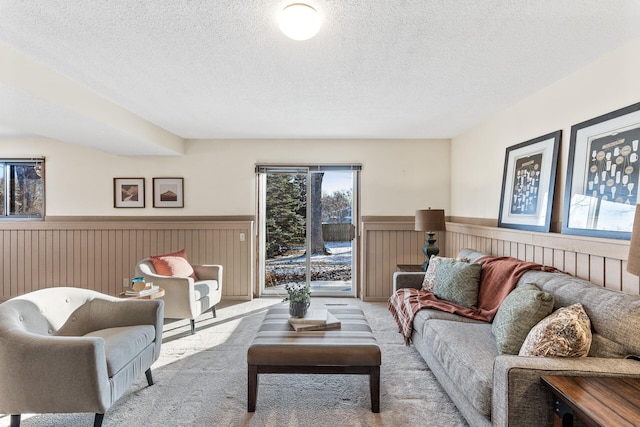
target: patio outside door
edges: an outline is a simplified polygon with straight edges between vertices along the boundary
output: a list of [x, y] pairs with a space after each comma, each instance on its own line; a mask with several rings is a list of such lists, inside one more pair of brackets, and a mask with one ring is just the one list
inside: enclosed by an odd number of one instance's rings
[[261, 295], [285, 295], [284, 285], [292, 283], [305, 283], [311, 286], [312, 296], [355, 296], [355, 264], [357, 211], [356, 204], [359, 166], [332, 166], [283, 167], [267, 166], [258, 166], [259, 199], [260, 277]]

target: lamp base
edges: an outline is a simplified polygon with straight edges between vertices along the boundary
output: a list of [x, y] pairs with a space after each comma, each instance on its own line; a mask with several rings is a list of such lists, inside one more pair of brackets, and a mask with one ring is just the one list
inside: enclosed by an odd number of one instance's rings
[[437, 256], [439, 253], [439, 249], [433, 244], [437, 241], [433, 238], [435, 234], [434, 232], [427, 232], [427, 236], [425, 239], [425, 245], [422, 249], [422, 252], [425, 254], [426, 258], [425, 262], [421, 266], [423, 271], [427, 270], [431, 256]]

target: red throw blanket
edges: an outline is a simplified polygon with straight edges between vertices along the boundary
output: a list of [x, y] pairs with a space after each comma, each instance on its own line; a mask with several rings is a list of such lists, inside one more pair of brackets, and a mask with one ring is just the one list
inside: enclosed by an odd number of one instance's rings
[[500, 305], [506, 296], [515, 288], [520, 277], [529, 270], [558, 271], [554, 268], [535, 263], [524, 261], [511, 257], [505, 257], [485, 256], [475, 261], [482, 264], [482, 269], [478, 297], [478, 309], [472, 309], [460, 306], [450, 302], [438, 299], [434, 294], [410, 288], [399, 289], [388, 301], [388, 307], [396, 321], [400, 332], [403, 336], [406, 344], [410, 344], [413, 327], [413, 318], [418, 311], [423, 308], [430, 308], [460, 315], [465, 317], [488, 322], [492, 321]]

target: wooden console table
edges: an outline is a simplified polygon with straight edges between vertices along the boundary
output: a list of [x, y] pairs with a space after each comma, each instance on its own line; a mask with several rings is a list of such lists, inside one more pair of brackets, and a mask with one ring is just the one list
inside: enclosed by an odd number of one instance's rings
[[542, 376], [542, 380], [551, 390], [554, 396], [554, 427], [568, 427], [573, 426], [574, 415], [588, 426], [640, 426], [640, 379], [636, 378], [614, 377], [580, 377], [558, 376]]

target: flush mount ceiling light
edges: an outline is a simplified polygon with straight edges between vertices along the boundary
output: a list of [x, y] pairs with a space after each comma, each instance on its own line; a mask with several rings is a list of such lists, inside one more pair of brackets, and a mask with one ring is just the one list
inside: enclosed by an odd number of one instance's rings
[[279, 26], [281, 30], [285, 35], [294, 40], [306, 40], [311, 38], [316, 35], [320, 28], [321, 24], [321, 18], [317, 11], [312, 7], [303, 3], [294, 3], [285, 7], [280, 13], [278, 19]]

